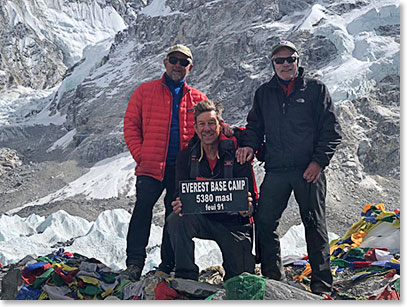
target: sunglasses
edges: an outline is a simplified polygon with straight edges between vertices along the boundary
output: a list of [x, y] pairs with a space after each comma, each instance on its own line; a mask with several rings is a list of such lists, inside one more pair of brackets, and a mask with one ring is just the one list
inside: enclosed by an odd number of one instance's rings
[[175, 65], [179, 62], [181, 66], [186, 67], [190, 64], [190, 61], [188, 59], [184, 59], [175, 57], [169, 57], [168, 60], [170, 64]]
[[295, 61], [299, 58], [295, 56], [291, 56], [289, 57], [284, 57], [286, 58], [279, 57], [281, 58], [275, 58], [274, 61], [276, 64], [282, 64], [286, 61], [290, 64], [295, 62]]

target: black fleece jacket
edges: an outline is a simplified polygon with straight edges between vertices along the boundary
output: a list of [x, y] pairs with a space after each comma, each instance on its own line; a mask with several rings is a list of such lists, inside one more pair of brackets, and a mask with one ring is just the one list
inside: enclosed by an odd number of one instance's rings
[[256, 151], [264, 140], [266, 145], [265, 162], [266, 171], [284, 171], [296, 169], [305, 169], [311, 161], [316, 161], [323, 169], [328, 165], [337, 147], [341, 141], [341, 129], [334, 111], [334, 106], [326, 86], [320, 81], [304, 77], [304, 70], [301, 66], [292, 91], [287, 98], [279, 83], [276, 75], [267, 83], [260, 86], [255, 93], [253, 106], [248, 115], [242, 146], [250, 146]]

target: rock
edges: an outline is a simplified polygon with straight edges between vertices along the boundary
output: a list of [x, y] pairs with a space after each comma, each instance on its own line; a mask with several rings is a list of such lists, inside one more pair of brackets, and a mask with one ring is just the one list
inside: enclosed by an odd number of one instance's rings
[[[57, 45], [58, 43], [45, 38], [43, 33], [37, 33], [30, 23], [23, 20], [16, 16], [18, 11], [14, 6], [10, 7], [6, 1], [0, 0], [0, 53], [1, 57], [0, 66], [0, 70], [5, 69], [3, 80], [0, 84], [0, 89], [15, 86], [21, 86], [30, 87], [36, 89], [44, 89], [53, 87], [62, 80], [62, 77], [66, 70], [65, 64], [63, 63], [64, 57], [63, 51]], [[28, 12], [29, 18], [33, 18], [30, 11], [36, 9], [25, 3], [20, 3], [22, 10]]]
[[[322, 300], [323, 298], [310, 292], [305, 290], [300, 283], [292, 281], [292, 285], [285, 282], [276, 281], [271, 279], [264, 280], [261, 282], [265, 282], [265, 290], [263, 300]], [[229, 285], [217, 291], [215, 295], [210, 300], [227, 300], [228, 295], [229, 297], [236, 295], [236, 300], [240, 296], [247, 298], [245, 291], [250, 291], [250, 294], [253, 295], [258, 294], [257, 292], [251, 293], [257, 290], [244, 289], [244, 282], [252, 284], [252, 280], [243, 281], [243, 279], [239, 279], [241, 280], [236, 280], [236, 283], [232, 284], [233, 288]], [[252, 274], [244, 273], [239, 276], [249, 276]], [[261, 278], [254, 276], [250, 278]], [[228, 291], [234, 291], [231, 293], [228, 294]]]
[[225, 271], [223, 267], [219, 265], [220, 266], [212, 266], [205, 269], [200, 272], [198, 280], [202, 282], [206, 282], [207, 283], [216, 285], [220, 285], [223, 283], [223, 279], [225, 275]]
[[265, 291], [264, 300], [322, 300], [322, 297], [309, 292], [290, 285], [284, 282], [277, 281], [270, 279], [266, 279], [266, 286]]
[[148, 274], [143, 278], [144, 284], [144, 290], [145, 300], [155, 300], [155, 295], [154, 290], [156, 287], [158, 283], [162, 281], [161, 279], [156, 277], [156, 276], [150, 274], [149, 276]]
[[224, 289], [220, 289], [220, 290], [215, 293], [215, 295], [210, 299], [213, 300], [227, 300], [226, 295], [226, 290]]
[[[64, 178], [56, 177], [50, 180], [47, 174], [58, 175], [52, 169], [73, 160], [83, 166], [128, 150], [122, 141], [123, 117], [130, 95], [140, 83], [160, 76], [164, 70], [162, 61], [169, 45], [176, 42], [188, 44], [194, 55], [194, 68], [188, 79], [188, 84], [201, 90], [211, 99], [223, 101], [225, 108], [224, 119], [233, 126], [244, 125], [253, 101], [254, 90], [261, 84], [269, 80], [273, 74], [269, 57], [270, 48], [281, 38], [293, 39], [302, 54], [301, 65], [319, 79], [326, 80], [336, 105], [343, 131], [344, 138], [327, 170], [328, 193], [335, 192], [335, 196], [327, 198], [327, 230], [338, 233], [346, 231], [350, 221], [358, 217], [360, 204], [385, 201], [389, 211], [400, 206], [400, 55], [396, 48], [400, 40], [399, 5], [391, 9], [392, 23], [381, 22], [355, 37], [350, 38], [346, 29], [337, 28], [330, 18], [357, 15], [362, 11], [369, 10], [373, 21], [386, 20], [378, 17], [385, 11], [367, 8], [372, 1], [362, 0], [343, 2], [338, 0], [312, 1], [265, 0], [249, 1], [167, 0], [162, 2], [164, 11], [171, 13], [152, 16], [139, 10], [157, 1], [147, 0], [123, 0], [93, 1], [92, 5], [111, 6], [129, 24], [126, 29], [117, 33], [109, 52], [96, 63], [80, 84], [70, 86], [70, 76], [83, 70], [87, 58], [73, 59], [66, 50], [77, 44], [63, 45], [50, 27], [43, 29], [30, 27], [30, 21], [38, 19], [40, 25], [48, 10], [58, 7], [61, 14], [76, 14], [69, 8], [80, 6], [82, 16], [89, 16], [90, 1], [14, 1], [0, 0], [0, 89], [10, 89], [17, 84], [28, 87], [15, 102], [26, 101], [35, 108], [24, 113], [19, 106], [13, 114], [19, 119], [0, 128], [0, 147], [14, 148], [24, 156], [25, 165], [13, 169], [7, 166], [6, 176], [0, 176], [0, 198], [3, 212], [54, 192], [75, 179], [87, 168], [66, 170]], [[61, 208], [69, 208], [71, 214], [78, 213], [92, 220], [105, 208], [133, 208], [135, 204], [127, 205], [124, 200], [86, 200], [79, 197], [21, 210], [21, 214], [41, 213], [45, 215]], [[373, 58], [364, 58], [372, 52], [378, 57], [370, 72], [353, 81], [341, 73], [339, 77], [352, 83], [335, 84], [327, 71], [339, 67], [352, 56], [355, 42], [370, 37], [368, 46], [377, 47], [363, 49], [359, 60], [368, 65]], [[20, 125], [28, 114], [46, 114], [48, 104], [52, 115], [59, 115], [67, 120], [61, 125]], [[277, 231], [282, 235], [293, 225], [300, 223], [297, 204], [292, 196]], [[300, 26], [305, 14], [322, 5], [325, 17], [318, 17], [312, 24], [312, 32]], [[77, 132], [65, 150], [46, 151], [58, 140], [76, 128]], [[370, 190], [358, 184], [367, 176], [373, 176], [379, 189]], [[262, 166], [255, 169], [258, 186], [262, 183], [264, 170]], [[153, 210], [162, 212], [154, 223], [163, 223], [162, 200]], [[27, 170], [30, 160], [41, 164], [41, 170]], [[75, 26], [65, 28], [62, 20], [56, 29], [63, 31], [76, 31]], [[49, 88], [58, 84], [63, 77], [61, 87], [67, 90], [57, 92]], [[283, 17], [287, 28], [281, 27], [276, 21]], [[213, 283], [220, 283], [220, 275], [213, 275]], [[40, 88], [48, 88], [47, 94], [38, 94]], [[45, 13], [37, 6], [48, 3]], [[348, 213], [342, 214], [343, 204], [347, 204]], [[360, 23], [355, 23], [352, 28], [358, 32]], [[394, 55], [388, 55], [393, 49]], [[344, 91], [338, 90], [344, 85]]]
[[176, 278], [170, 281], [170, 287], [172, 288], [181, 294], [185, 295], [189, 297], [192, 297], [200, 299], [204, 299], [220, 290], [222, 288], [219, 286], [188, 279]]
[[343, 14], [347, 13], [355, 9], [359, 9], [367, 5], [368, 3], [366, 0], [364, 1], [355, 1], [355, 3], [333, 3], [329, 8], [333, 13], [342, 15]]
[[21, 278], [22, 272], [21, 268], [13, 267], [11, 267], [8, 271], [6, 275], [2, 278], [1, 285], [1, 299], [4, 300], [14, 300], [16, 297], [20, 287], [22, 286], [23, 282]]
[[0, 148], [0, 176], [6, 172], [8, 170], [13, 169], [23, 164], [20, 158], [17, 153], [17, 151], [12, 149], [6, 148]]
[[1, 300], [14, 300], [16, 297], [19, 290], [23, 284], [22, 275], [22, 270], [25, 265], [33, 261], [35, 262], [35, 257], [31, 255], [28, 255], [17, 263], [6, 267], [1, 269], [2, 271], [6, 271], [6, 273], [1, 279], [1, 292], [0, 296]]

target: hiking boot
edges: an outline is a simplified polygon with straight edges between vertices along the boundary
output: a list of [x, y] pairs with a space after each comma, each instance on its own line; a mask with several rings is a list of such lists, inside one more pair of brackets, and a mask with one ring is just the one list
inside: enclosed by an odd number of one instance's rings
[[170, 273], [174, 271], [174, 265], [165, 265], [161, 263], [157, 268], [156, 266], [157, 270], [169, 275]]
[[123, 271], [120, 275], [121, 275], [127, 278], [132, 281], [139, 281], [141, 276], [142, 269], [136, 265], [133, 265], [131, 264], [127, 266], [126, 270]]

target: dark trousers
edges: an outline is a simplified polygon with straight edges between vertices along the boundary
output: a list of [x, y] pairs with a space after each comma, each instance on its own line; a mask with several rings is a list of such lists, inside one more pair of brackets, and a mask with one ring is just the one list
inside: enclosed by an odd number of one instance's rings
[[199, 268], [195, 263], [194, 251], [195, 245], [192, 238], [196, 238], [214, 240], [218, 245], [221, 251], [223, 260], [223, 266], [225, 270], [225, 280], [238, 275], [244, 272], [254, 273], [255, 259], [251, 252], [251, 246], [250, 225], [226, 225], [216, 221], [212, 221], [204, 215], [186, 215], [181, 217], [172, 212], [168, 219], [168, 229], [170, 233], [171, 241], [175, 255], [175, 277], [197, 280], [199, 273]]
[[[163, 182], [147, 176], [138, 176], [136, 183], [136, 204], [130, 222], [127, 237], [127, 247], [126, 252], [127, 254], [126, 265], [134, 264], [143, 269], [146, 256], [146, 248], [149, 239], [152, 217], [153, 207], [161, 195], [164, 189], [166, 189], [166, 194], [164, 199], [165, 209], [165, 219], [172, 211], [171, 203], [174, 199], [175, 187], [175, 166], [167, 166], [165, 170], [165, 174]], [[174, 267], [174, 254], [171, 245], [169, 236], [167, 230], [167, 223], [165, 222], [164, 226], [161, 249], [161, 262], [160, 267], [163, 271], [170, 272]]]
[[256, 215], [256, 223], [259, 237], [261, 265], [262, 274], [267, 277], [277, 280], [281, 280], [285, 277], [281, 259], [281, 252], [279, 238], [276, 230], [283, 212], [286, 208], [292, 191], [299, 206], [301, 218], [305, 228], [305, 233], [308, 255], [312, 271], [311, 288], [312, 292], [322, 292], [331, 291], [333, 279], [330, 268], [329, 240], [326, 227], [325, 212], [326, 182], [324, 173], [322, 172], [316, 184], [309, 183], [302, 177], [304, 170], [297, 170], [286, 172], [268, 172], [265, 177], [260, 189], [260, 196], [257, 214]]

